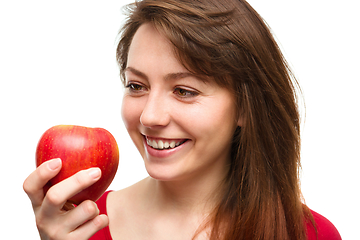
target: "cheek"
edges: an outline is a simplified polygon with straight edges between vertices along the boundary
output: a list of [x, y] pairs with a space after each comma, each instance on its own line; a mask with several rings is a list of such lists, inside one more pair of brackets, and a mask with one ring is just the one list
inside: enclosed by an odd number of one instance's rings
[[143, 142], [142, 135], [140, 134], [138, 129], [140, 121], [141, 109], [142, 109], [138, 102], [131, 98], [128, 98], [124, 97], [123, 99], [121, 111], [122, 118], [130, 137], [135, 145], [139, 151], [143, 156], [144, 158], [143, 151]]
[[130, 99], [125, 96], [123, 99], [122, 104], [121, 113], [124, 124], [128, 131], [130, 131], [136, 127], [139, 121], [141, 112], [140, 109], [141, 108], [137, 106], [135, 102], [130, 100]]
[[222, 155], [227, 159], [231, 143], [236, 126], [234, 106], [233, 106], [232, 102], [224, 101], [213, 101], [205, 107], [204, 105], [199, 111], [192, 113], [193, 115], [191, 123], [191, 130], [189, 130], [197, 142], [196, 145], [201, 153], [201, 157], [208, 159], [220, 159]]
[[189, 122], [188, 125], [192, 127], [199, 135], [207, 137], [215, 137], [212, 135], [224, 135], [232, 135], [232, 130], [236, 127], [234, 107], [231, 103], [219, 101], [220, 102], [211, 102], [211, 104], [205, 105], [193, 111], [187, 111], [187, 114]]

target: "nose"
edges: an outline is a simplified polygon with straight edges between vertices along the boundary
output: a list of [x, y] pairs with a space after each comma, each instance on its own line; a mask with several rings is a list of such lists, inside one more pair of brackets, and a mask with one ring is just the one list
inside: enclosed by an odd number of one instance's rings
[[144, 126], [150, 128], [154, 128], [167, 126], [168, 125], [170, 121], [170, 117], [168, 109], [169, 109], [165, 100], [165, 98], [161, 97], [161, 95], [155, 93], [153, 94], [149, 94], [144, 108], [141, 114], [140, 119], [140, 123]]

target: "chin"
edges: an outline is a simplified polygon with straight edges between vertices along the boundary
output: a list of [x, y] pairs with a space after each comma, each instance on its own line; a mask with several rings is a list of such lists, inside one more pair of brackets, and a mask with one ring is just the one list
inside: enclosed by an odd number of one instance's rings
[[[150, 177], [156, 180], [161, 181], [176, 181], [184, 179], [186, 174], [181, 172], [179, 169], [174, 168], [174, 166], [160, 166], [156, 164], [150, 164], [145, 164], [146, 169]], [[158, 166], [153, 166], [156, 165]]]

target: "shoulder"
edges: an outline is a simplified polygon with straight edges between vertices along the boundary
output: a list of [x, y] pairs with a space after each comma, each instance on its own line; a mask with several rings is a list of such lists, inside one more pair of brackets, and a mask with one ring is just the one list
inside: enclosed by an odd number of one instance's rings
[[315, 222], [318, 235], [318, 238], [316, 238], [316, 233], [311, 222], [309, 221], [307, 222], [307, 226], [308, 240], [316, 240], [314, 239], [323, 240], [341, 240], [341, 237], [338, 231], [334, 225], [326, 218], [318, 213], [312, 210], [310, 210], [313, 216]]
[[147, 179], [145, 179], [127, 188], [116, 191], [111, 192], [108, 194], [106, 202], [107, 214], [109, 218], [109, 229], [111, 236], [115, 239], [117, 238], [132, 239], [131, 234], [139, 232], [138, 226], [142, 226], [141, 222], [144, 217], [144, 202], [146, 202], [148, 198], [145, 193], [147, 188]]
[[126, 212], [130, 209], [137, 209], [137, 205], [138, 205], [137, 201], [142, 198], [140, 196], [144, 187], [144, 183], [146, 183], [146, 179], [145, 179], [131, 186], [121, 190], [115, 191], [107, 191], [96, 201], [100, 214], [104, 214], [110, 216], [108, 217], [115, 216], [120, 216]]
[[146, 186], [147, 178], [146, 178], [126, 188], [117, 191], [113, 191], [109, 193], [107, 199], [108, 211], [114, 210], [118, 208], [123, 209], [124, 209], [124, 206], [131, 207], [129, 206], [136, 204], [137, 200], [142, 199], [140, 198], [143, 193]]

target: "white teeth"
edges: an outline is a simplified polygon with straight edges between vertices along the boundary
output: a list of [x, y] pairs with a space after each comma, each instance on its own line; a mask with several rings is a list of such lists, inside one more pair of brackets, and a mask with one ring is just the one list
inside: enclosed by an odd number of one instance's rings
[[180, 143], [184, 143], [180, 141], [179, 142], [171, 141], [171, 142], [160, 140], [157, 143], [155, 140], [151, 140], [147, 139], [147, 144], [153, 148], [162, 150], [163, 149], [167, 149], [174, 148], [182, 144]]
[[155, 140], [153, 140], [152, 145], [153, 148], [158, 148], [158, 145]]
[[159, 149], [163, 149], [164, 148], [164, 144], [160, 139], [158, 142], [158, 147]]

